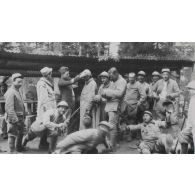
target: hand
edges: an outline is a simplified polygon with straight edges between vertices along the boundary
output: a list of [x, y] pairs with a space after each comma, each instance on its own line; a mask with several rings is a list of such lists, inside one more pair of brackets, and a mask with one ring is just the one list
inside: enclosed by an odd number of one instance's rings
[[101, 98], [101, 96], [99, 95], [95, 95], [93, 99], [93, 101], [98, 102], [100, 102]]
[[122, 124], [120, 127], [121, 132], [125, 132], [127, 129], [127, 128], [126, 124]]
[[153, 95], [154, 99], [159, 100], [161, 98], [157, 95]]
[[137, 106], [140, 106], [141, 104], [140, 100], [139, 102], [138, 100]]
[[77, 75], [74, 79], [74, 83], [79, 81], [81, 79], [80, 76], [81, 75]]

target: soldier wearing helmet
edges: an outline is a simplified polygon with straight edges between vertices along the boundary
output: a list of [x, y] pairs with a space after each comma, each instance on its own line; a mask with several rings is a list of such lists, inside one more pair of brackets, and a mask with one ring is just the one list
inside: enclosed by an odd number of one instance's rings
[[55, 149], [55, 148], [57, 141], [58, 136], [62, 134], [60, 133], [66, 133], [67, 125], [68, 125], [67, 122], [66, 113], [68, 109], [68, 105], [67, 102], [63, 101], [62, 101], [60, 102], [59, 102], [56, 109], [52, 109], [47, 111], [44, 113], [42, 118], [37, 118], [35, 122], [32, 124], [28, 133], [25, 137], [23, 143], [23, 147], [25, 147], [29, 141], [31, 141], [37, 137], [39, 137], [43, 136], [41, 135], [46, 133], [48, 138], [49, 144], [49, 148], [48, 153], [52, 153]]
[[107, 137], [109, 133], [112, 128], [111, 124], [105, 121], [101, 121], [96, 129], [91, 128], [89, 129], [85, 129], [81, 131], [77, 131], [67, 136], [61, 141], [57, 144], [57, 148], [55, 152], [56, 153], [91, 153], [92, 150], [93, 152], [95, 148], [96, 153], [97, 152], [96, 148], [98, 145], [103, 143], [104, 144], [109, 148], [110, 147], [107, 141]]

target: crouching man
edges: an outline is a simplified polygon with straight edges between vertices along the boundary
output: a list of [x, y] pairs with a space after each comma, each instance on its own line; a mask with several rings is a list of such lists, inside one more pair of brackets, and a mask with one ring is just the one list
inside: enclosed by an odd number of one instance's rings
[[57, 150], [54, 152], [58, 154], [61, 153], [72, 153], [76, 154], [87, 153], [91, 153], [91, 151], [94, 151], [99, 144], [104, 143], [108, 148], [110, 147], [107, 140], [107, 136], [112, 128], [112, 127], [108, 122], [104, 121], [100, 122], [97, 129], [85, 129], [81, 131], [77, 131], [71, 134], [70, 134], [66, 137], [62, 141], [57, 144]]
[[[162, 153], [161, 149], [163, 148], [163, 151], [165, 148], [166, 153], [170, 153], [171, 149], [172, 149], [173, 141], [172, 136], [168, 134], [162, 134], [160, 128], [167, 128], [168, 125], [169, 127], [169, 121], [154, 121], [152, 115], [152, 113], [148, 111], [145, 111], [143, 117], [143, 123], [141, 123], [137, 125], [130, 125], [126, 126], [126, 130], [129, 131], [134, 131], [141, 130], [142, 141], [141, 142], [139, 146], [138, 151], [143, 154], [160, 153]], [[170, 118], [168, 117], [169, 113], [167, 113], [167, 118]]]
[[25, 147], [28, 142], [33, 140], [34, 139], [39, 136], [40, 138], [46, 131], [47, 135], [49, 144], [49, 149], [48, 153], [50, 153], [54, 152], [56, 145], [58, 136], [66, 132], [67, 124], [68, 126], [67, 121], [69, 120], [66, 120], [65, 114], [68, 109], [68, 104], [64, 101], [58, 102], [57, 109], [53, 109], [46, 111], [43, 115], [42, 120], [38, 119], [32, 124], [30, 129], [28, 133], [25, 137], [23, 143], [23, 147]]

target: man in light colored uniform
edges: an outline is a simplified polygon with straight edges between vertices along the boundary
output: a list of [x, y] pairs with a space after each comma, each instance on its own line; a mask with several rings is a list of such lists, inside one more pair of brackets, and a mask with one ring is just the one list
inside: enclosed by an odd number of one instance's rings
[[92, 102], [97, 90], [97, 85], [95, 81], [92, 77], [91, 71], [87, 69], [80, 74], [80, 78], [82, 78], [85, 80], [85, 84], [82, 90], [80, 100], [80, 126], [79, 130], [83, 130], [85, 128], [83, 122], [84, 116], [87, 114], [92, 116], [92, 127], [94, 128], [97, 126], [96, 121], [95, 111], [92, 106]]
[[[126, 128], [126, 130], [135, 131], [141, 131], [142, 140], [139, 146], [139, 147], [138, 151], [143, 154], [149, 154], [154, 153], [156, 152], [161, 153], [162, 148], [166, 150], [165, 151], [166, 153], [170, 153], [172, 149], [173, 141], [173, 139], [171, 135], [162, 134], [160, 128], [165, 128], [169, 125], [169, 121], [168, 120], [164, 121], [154, 121], [152, 115], [152, 113], [148, 111], [145, 111], [143, 117], [143, 123], [141, 123], [137, 125], [128, 125]], [[167, 113], [167, 118], [169, 118], [169, 113]]]
[[31, 125], [31, 127], [29, 131], [25, 137], [23, 143], [23, 147], [25, 147], [28, 142], [31, 141], [37, 137], [41, 137], [44, 133], [46, 133], [48, 138], [49, 144], [49, 148], [48, 153], [50, 153], [54, 152], [58, 137], [60, 135], [63, 133], [66, 133], [68, 122], [68, 121], [65, 114], [66, 113], [68, 109], [68, 105], [67, 102], [63, 101], [62, 101], [60, 102], [59, 102], [56, 109], [47, 110], [43, 115], [42, 118], [37, 118], [35, 122]]
[[[177, 82], [170, 78], [170, 69], [165, 68], [167, 69], [162, 69], [162, 76], [163, 78], [156, 82], [156, 83], [153, 89], [153, 96], [155, 100], [154, 110], [155, 110], [157, 118], [162, 120], [164, 119], [164, 115], [163, 114], [165, 109], [163, 106], [163, 102], [169, 100], [173, 102], [175, 107], [178, 102], [177, 101], [180, 91]], [[176, 109], [175, 110], [176, 112]]]
[[[56, 108], [56, 102], [54, 89], [52, 77], [52, 68], [45, 67], [39, 71], [42, 73], [42, 79], [41, 77], [37, 84], [37, 96], [38, 100], [37, 111], [37, 118], [40, 118], [40, 121], [43, 115], [47, 110], [54, 109]], [[47, 148], [48, 146], [47, 139], [47, 135], [45, 134], [43, 134], [42, 138], [41, 138], [39, 147], [42, 148]]]
[[107, 135], [108, 135], [111, 128], [111, 126], [108, 122], [104, 121], [103, 121], [101, 122], [100, 122], [97, 128], [98, 129], [85, 129], [81, 131], [77, 131], [68, 135], [61, 141], [57, 144], [57, 148], [55, 152], [56, 153], [75, 153], [79, 154], [84, 153], [90, 153], [90, 151], [95, 149], [98, 145], [103, 143], [104, 145], [105, 143], [106, 147], [110, 147], [108, 142], [107, 141]]
[[117, 141], [118, 129], [119, 115], [121, 103], [123, 100], [126, 90], [127, 84], [125, 79], [119, 74], [118, 70], [114, 67], [108, 71], [108, 72], [110, 79], [113, 82], [109, 88], [105, 89], [102, 90], [102, 94], [101, 96], [107, 100], [105, 110], [108, 115], [109, 121], [109, 122], [112, 126], [112, 128], [110, 132], [110, 141], [113, 149], [115, 150], [116, 143]]
[[179, 141], [181, 145], [181, 153], [185, 154], [186, 153], [188, 152], [188, 144], [193, 144], [193, 143], [195, 139], [195, 81], [191, 81], [187, 86], [188, 89], [190, 93], [190, 100], [188, 114], [186, 125], [186, 126], [182, 132], [180, 133], [179, 137]]

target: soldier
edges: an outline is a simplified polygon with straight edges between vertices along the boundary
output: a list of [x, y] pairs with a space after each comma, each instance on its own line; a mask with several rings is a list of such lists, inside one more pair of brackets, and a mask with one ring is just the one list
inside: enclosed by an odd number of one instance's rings
[[[37, 84], [37, 99], [38, 103], [37, 108], [37, 118], [40, 118], [40, 121], [43, 115], [47, 110], [54, 109], [56, 108], [56, 102], [54, 88], [52, 78], [52, 68], [44, 67], [46, 68], [41, 69], [40, 71], [42, 75], [42, 79], [41, 77]], [[41, 138], [39, 148], [47, 148], [48, 146], [47, 140], [47, 136], [48, 135], [44, 134], [43, 135]]]
[[105, 108], [106, 104], [106, 99], [101, 96], [101, 94], [103, 90], [108, 88], [110, 87], [112, 83], [109, 79], [109, 77], [108, 73], [104, 71], [105, 72], [102, 72], [99, 76], [100, 79], [102, 84], [100, 86], [98, 92], [99, 93], [95, 96], [94, 97], [93, 101], [97, 104], [98, 108], [97, 109], [97, 113], [96, 118], [97, 116], [97, 121], [105, 121], [107, 117], [106, 116]]
[[[162, 69], [162, 76], [163, 78], [156, 82], [156, 83], [153, 89], [153, 96], [155, 100], [154, 110], [155, 110], [157, 117], [157, 119], [159, 119], [163, 120], [164, 116], [162, 113], [164, 112], [163, 101], [164, 103], [167, 99], [175, 103], [174, 104], [175, 108], [177, 103], [176, 99], [179, 95], [180, 91], [177, 82], [170, 78], [170, 69], [169, 69], [165, 68], [167, 69]], [[176, 112], [176, 109], [175, 110]]]
[[107, 146], [105, 147], [110, 147], [107, 142], [107, 140], [106, 138], [109, 133], [109, 132], [112, 127], [111, 126], [108, 122], [104, 121], [100, 122], [97, 129], [85, 129], [81, 131], [77, 131], [71, 134], [70, 134], [57, 144], [57, 149], [55, 153], [80, 153], [91, 153], [92, 150], [96, 149], [96, 147], [100, 144], [104, 143]]
[[[139, 146], [139, 152], [143, 154], [148, 154], [157, 152], [156, 149], [157, 147], [159, 151], [164, 145], [164, 148], [166, 148], [166, 152], [168, 152], [169, 153], [172, 147], [173, 141], [171, 143], [170, 139], [170, 135], [163, 135], [160, 130], [160, 128], [165, 128], [169, 125], [169, 121], [156, 121], [152, 120], [152, 113], [148, 111], [145, 111], [143, 117], [143, 123], [136, 125], [130, 125], [126, 127], [126, 130], [132, 131], [136, 131], [140, 130], [141, 132], [142, 140]], [[167, 113], [167, 117], [169, 117], [169, 113]], [[172, 137], [171, 140], [173, 140]]]
[[124, 78], [119, 74], [118, 70], [114, 67], [108, 71], [108, 72], [110, 79], [113, 82], [109, 88], [105, 89], [102, 90], [101, 96], [106, 99], [106, 105], [105, 110], [108, 116], [109, 123], [112, 125], [112, 128], [110, 132], [110, 140], [112, 148], [115, 149], [117, 138], [118, 129], [119, 115], [120, 107], [121, 103], [123, 100], [126, 90], [126, 88], [127, 84]]
[[70, 108], [70, 115], [74, 109], [75, 105], [75, 95], [73, 89], [73, 84], [77, 82], [81, 79], [79, 75], [78, 75], [74, 78], [70, 78], [69, 72], [69, 68], [67, 67], [62, 66], [59, 70], [59, 71], [61, 74], [61, 78], [59, 80], [58, 84], [60, 92], [61, 98], [62, 101], [66, 101], [68, 104]]
[[[129, 125], [132, 124], [136, 124], [137, 120], [137, 113], [138, 107], [144, 103], [146, 96], [145, 92], [144, 91], [138, 82], [136, 82], [136, 77], [135, 73], [129, 73], [129, 82], [127, 85], [127, 87], [124, 99], [121, 106], [121, 119], [120, 123], [123, 123], [120, 125], [124, 125], [124, 123]], [[129, 136], [128, 141], [131, 141], [131, 134], [130, 137]]]
[[19, 90], [20, 89], [22, 85], [23, 79], [22, 75], [20, 73], [16, 73], [12, 75], [12, 85], [5, 94], [5, 110], [8, 133], [8, 143], [9, 151], [10, 153], [21, 152], [23, 151], [22, 142], [24, 131], [25, 110], [24, 103], [22, 96]]
[[[152, 82], [150, 84], [151, 97], [149, 99], [149, 110], [154, 111], [153, 110], [154, 104], [154, 100], [153, 93], [154, 87], [156, 83], [160, 78], [160, 73], [156, 71], [155, 70], [152, 74]], [[154, 116], [155, 113], [153, 111], [153, 116]]]
[[188, 145], [191, 144], [192, 146], [195, 139], [195, 122], [194, 118], [195, 114], [195, 81], [191, 81], [187, 86], [188, 89], [190, 93], [190, 101], [189, 105], [188, 116], [185, 129], [180, 133], [179, 137], [179, 141], [181, 145], [181, 153], [184, 154], [188, 153]]
[[68, 105], [67, 102], [64, 101], [58, 102], [57, 109], [53, 109], [45, 111], [42, 118], [37, 118], [35, 122], [32, 124], [28, 133], [25, 137], [23, 143], [23, 147], [25, 147], [29, 141], [31, 141], [37, 137], [40, 136], [38, 137], [42, 136], [42, 134], [46, 133], [48, 137], [49, 144], [49, 148], [48, 153], [50, 153], [54, 152], [57, 141], [58, 136], [62, 134], [60, 133], [65, 133], [68, 123], [68, 121], [65, 115], [68, 109]]
[[87, 69], [80, 74], [80, 77], [84, 79], [85, 80], [85, 84], [82, 90], [80, 100], [80, 128], [78, 129], [82, 130], [84, 129], [83, 120], [85, 114], [93, 116], [92, 117], [92, 127], [95, 128], [96, 126], [96, 122], [95, 111], [92, 106], [92, 102], [95, 95], [97, 89], [97, 85], [95, 81], [92, 77], [91, 71]]
[[143, 103], [141, 107], [140, 105], [140, 111], [142, 112], [149, 109], [149, 98], [151, 97], [152, 93], [150, 87], [150, 85], [145, 81], [146, 73], [143, 71], [139, 71], [138, 74], [138, 82], [145, 92], [146, 96], [144, 103]]

